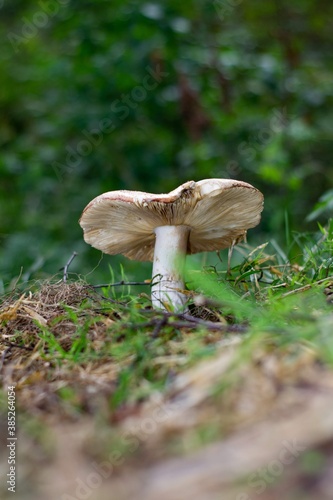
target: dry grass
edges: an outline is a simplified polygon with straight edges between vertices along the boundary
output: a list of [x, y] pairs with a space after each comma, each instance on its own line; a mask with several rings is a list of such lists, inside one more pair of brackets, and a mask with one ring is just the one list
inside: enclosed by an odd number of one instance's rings
[[[73, 412], [72, 405], [64, 405], [60, 391], [69, 386], [75, 395], [75, 406], [88, 411], [90, 406], [94, 409], [94, 392], [97, 398], [109, 396], [113, 389], [113, 384], [121, 367], [112, 362], [103, 355], [98, 356], [101, 346], [105, 346], [110, 326], [114, 322], [111, 310], [104, 316], [97, 313], [101, 306], [101, 298], [91, 290], [89, 286], [80, 282], [66, 284], [61, 282], [56, 284], [45, 283], [36, 293], [30, 292], [22, 295], [17, 299], [9, 296], [4, 302], [0, 310], [0, 319], [3, 325], [1, 329], [1, 368], [2, 374], [8, 385], [16, 385], [21, 406], [33, 414], [47, 413], [55, 415], [58, 411], [60, 417], [77, 418], [81, 414]], [[96, 359], [88, 359], [80, 363], [75, 363], [71, 351], [79, 329], [87, 325], [87, 317], [89, 317], [86, 334], [91, 352], [96, 353]], [[86, 309], [81, 306], [88, 300]], [[52, 342], [56, 343], [52, 349]], [[43, 329], [48, 334], [43, 334]]]

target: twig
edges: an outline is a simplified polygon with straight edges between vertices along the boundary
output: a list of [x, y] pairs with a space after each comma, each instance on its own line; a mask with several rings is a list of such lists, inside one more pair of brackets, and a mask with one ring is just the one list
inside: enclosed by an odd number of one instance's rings
[[169, 325], [178, 328], [193, 328], [195, 324], [195, 326], [200, 326], [204, 327], [209, 330], [217, 330], [228, 333], [244, 333], [247, 331], [247, 327], [244, 325], [227, 325], [216, 322], [206, 321], [202, 320], [202, 322], [193, 324], [193, 322], [189, 322], [183, 321], [169, 323]]
[[138, 327], [145, 328], [153, 326], [155, 327], [152, 336], [157, 336], [159, 332], [163, 326], [167, 325], [174, 328], [194, 328], [202, 326], [210, 330], [217, 330], [228, 333], [244, 333], [247, 331], [247, 327], [244, 325], [227, 325], [216, 322], [201, 320], [199, 318], [195, 318], [194, 317], [195, 321], [191, 320], [183, 320], [169, 321], [170, 318], [166, 317], [160, 319], [154, 319], [148, 322], [137, 325]]
[[163, 318], [156, 321], [156, 324], [154, 329], [151, 335], [151, 338], [154, 338], [158, 337], [159, 334], [161, 329], [168, 323], [168, 318], [164, 316]]
[[6, 340], [2, 340], [5, 344], [9, 346], [9, 350], [10, 349], [14, 347], [16, 348], [20, 348], [26, 350], [31, 351], [35, 348], [13, 343], [11, 342]]
[[209, 329], [213, 329], [215, 328], [228, 332], [237, 332], [242, 333], [247, 331], [247, 326], [245, 325], [227, 325], [216, 322], [204, 320], [202, 319], [185, 314], [184, 313], [183, 318], [189, 322], [194, 323], [198, 325], [203, 326]]
[[311, 289], [311, 287], [325, 282], [326, 281], [331, 281], [333, 280], [333, 276], [330, 276], [328, 277], [303, 286], [299, 288], [289, 291], [283, 294], [279, 297], [280, 299], [292, 295]]
[[277, 298], [284, 298], [288, 296], [303, 292], [308, 290], [311, 289], [312, 285], [313, 284], [307, 284], [307, 285], [300, 287], [300, 288], [289, 291], [283, 294], [279, 297]]
[[128, 286], [143, 285], [147, 285], [151, 286], [152, 284], [150, 280], [149, 281], [148, 283], [147, 281], [141, 282], [128, 282], [122, 281], [114, 283], [103, 284], [93, 285], [89, 285], [93, 288], [102, 288], [120, 286]]
[[[243, 325], [226, 325], [218, 322], [208, 321], [191, 315], [186, 313], [179, 313], [163, 311], [158, 311], [162, 316], [162, 318], [154, 318], [150, 321], [146, 323], [140, 324], [140, 327], [156, 326], [154, 325], [163, 318], [167, 318], [167, 322], [165, 323], [176, 328], [186, 327], [187, 328], [192, 328], [196, 326], [196, 325], [205, 327], [208, 329], [215, 329], [227, 332], [234, 332], [243, 333], [247, 331], [248, 329], [247, 325], [241, 324]], [[152, 310], [142, 309], [139, 311], [144, 314], [154, 314], [156, 317], [156, 311]], [[176, 318], [176, 321], [170, 321], [171, 318]]]
[[70, 258], [64, 267], [63, 280], [63, 282], [66, 282], [67, 280], [68, 274], [68, 270], [70, 265], [76, 256], [78, 255], [77, 252], [74, 251]]

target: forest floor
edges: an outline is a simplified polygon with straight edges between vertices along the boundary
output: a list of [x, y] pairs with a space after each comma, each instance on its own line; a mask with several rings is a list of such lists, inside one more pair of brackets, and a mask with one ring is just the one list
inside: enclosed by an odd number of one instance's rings
[[[8, 394], [15, 394], [16, 428], [15, 455], [16, 495], [23, 500], [68, 500], [79, 499], [108, 500], [176, 500], [331, 499], [333, 495], [333, 313], [332, 231], [323, 230], [322, 235], [303, 252], [297, 263], [292, 263], [275, 247], [273, 254], [265, 244], [253, 250], [243, 247], [243, 262], [223, 274], [212, 268], [199, 273], [189, 298], [193, 305], [186, 314], [152, 311], [148, 296], [123, 293], [120, 297], [111, 293], [111, 288], [96, 289], [79, 279], [36, 282], [23, 289], [16, 288], [4, 296], [0, 307], [1, 439], [0, 463], [3, 478], [9, 473], [8, 421]], [[0, 494], [3, 499], [11, 496], [6, 479], [2, 479]]]

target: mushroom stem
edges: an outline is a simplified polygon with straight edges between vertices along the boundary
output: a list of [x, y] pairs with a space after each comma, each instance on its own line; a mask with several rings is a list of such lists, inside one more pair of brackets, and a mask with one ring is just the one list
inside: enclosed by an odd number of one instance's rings
[[177, 226], [160, 226], [154, 229], [156, 237], [153, 266], [153, 279], [152, 294], [152, 304], [155, 309], [168, 309], [167, 305], [169, 305], [175, 310], [183, 309], [186, 299], [186, 295], [179, 290], [184, 290], [184, 286], [183, 272], [187, 251], [190, 227], [183, 225]]

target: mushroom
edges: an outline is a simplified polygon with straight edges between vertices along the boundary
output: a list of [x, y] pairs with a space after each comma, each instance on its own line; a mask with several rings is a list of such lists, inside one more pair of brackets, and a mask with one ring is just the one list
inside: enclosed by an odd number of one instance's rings
[[198, 182], [188, 181], [166, 195], [124, 190], [113, 191], [102, 194], [91, 201], [84, 210], [79, 222], [84, 232], [84, 238], [87, 243], [107, 254], [122, 254], [131, 259], [142, 261], [153, 261], [152, 305], [155, 309], [183, 310], [186, 300], [183, 271], [186, 255], [206, 251], [218, 250], [229, 247], [244, 238], [247, 229], [254, 227], [259, 223], [263, 205], [263, 194], [251, 185], [242, 181], [227, 179], [206, 179]]

